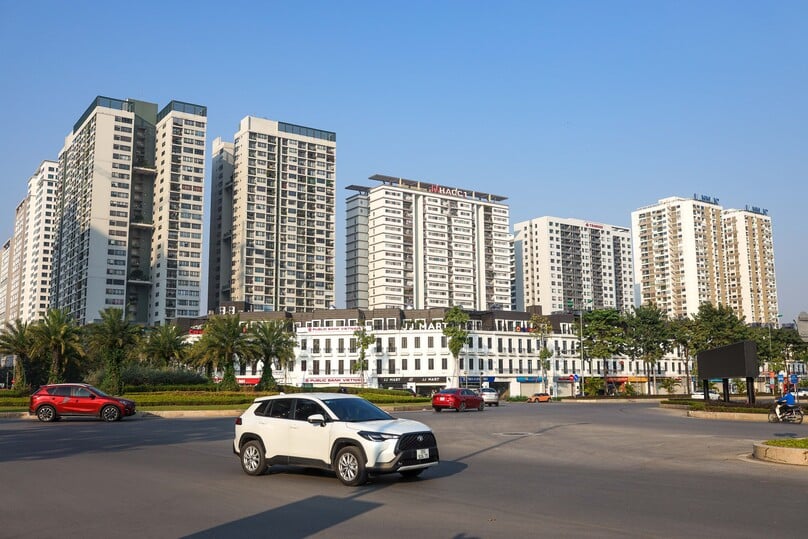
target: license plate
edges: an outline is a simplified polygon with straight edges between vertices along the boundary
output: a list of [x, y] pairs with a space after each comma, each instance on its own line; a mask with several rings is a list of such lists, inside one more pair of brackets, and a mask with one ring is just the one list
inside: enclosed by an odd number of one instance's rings
[[418, 460], [422, 460], [430, 458], [429, 457], [429, 449], [417, 449], [416, 452], [416, 457]]

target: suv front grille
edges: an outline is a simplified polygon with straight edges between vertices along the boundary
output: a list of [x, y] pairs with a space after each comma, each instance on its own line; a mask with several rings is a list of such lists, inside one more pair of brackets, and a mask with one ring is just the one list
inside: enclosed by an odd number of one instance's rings
[[436, 447], [437, 443], [433, 433], [429, 432], [422, 432], [418, 433], [403, 434], [399, 440], [397, 453], [404, 451], [418, 449]]

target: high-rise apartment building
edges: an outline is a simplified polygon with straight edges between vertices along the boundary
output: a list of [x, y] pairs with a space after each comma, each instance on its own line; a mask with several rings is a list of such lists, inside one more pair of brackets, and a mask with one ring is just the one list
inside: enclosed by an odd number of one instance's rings
[[212, 169], [211, 181], [212, 189], [210, 218], [208, 289], [208, 311], [215, 311], [223, 301], [228, 301], [231, 296], [231, 248], [233, 221], [233, 183], [234, 161], [234, 144], [217, 137], [212, 144]]
[[28, 180], [25, 247], [25, 262], [22, 271], [22, 276], [19, 317], [24, 321], [28, 322], [42, 318], [50, 305], [50, 293], [52, 257], [56, 233], [55, 226], [56, 200], [58, 188], [58, 161], [42, 161], [36, 173]]
[[255, 117], [244, 117], [231, 145], [218, 139], [214, 151], [213, 174], [211, 253], [209, 263], [209, 280], [216, 289], [209, 292], [209, 309], [213, 310], [225, 302], [242, 302], [254, 311], [286, 311], [303, 312], [334, 305], [336, 141], [336, 133]]
[[347, 199], [346, 277], [347, 307], [376, 309], [391, 308], [416, 309], [459, 306], [469, 310], [511, 309], [511, 290], [513, 275], [512, 257], [513, 247], [509, 221], [509, 207], [503, 203], [505, 197], [407, 179], [376, 175], [369, 178], [382, 184], [369, 188], [354, 186], [348, 187], [357, 193]]
[[200, 308], [203, 200], [207, 109], [202, 106], [172, 101], [158, 112], [157, 105], [131, 99], [122, 100], [98, 96], [73, 127], [59, 156], [60, 186], [57, 211], [58, 236], [54, 255], [51, 295], [51, 306], [65, 310], [82, 323], [91, 323], [102, 309], [113, 307], [124, 309], [135, 322], [153, 325], [167, 323], [177, 318], [197, 316]]
[[6, 304], [5, 309], [7, 320], [23, 319], [23, 311], [26, 280], [28, 223], [28, 213], [30, 197], [26, 196], [18, 205], [15, 210], [14, 231], [11, 239], [7, 271], [6, 292]]
[[724, 210], [714, 197], [696, 196], [692, 198], [670, 197], [632, 212], [632, 231], [636, 278], [642, 304], [653, 302], [672, 317], [695, 316], [701, 303], [722, 304], [733, 308], [738, 316], [744, 316], [747, 323], [771, 323], [776, 320], [777, 305], [771, 227], [771, 221], [767, 216], [749, 211]]
[[772, 229], [772, 222], [765, 209], [753, 208], [725, 210], [722, 217], [727, 278], [727, 284], [725, 304], [733, 309], [740, 316], [744, 316], [747, 323], [770, 324], [778, 325], [778, 302], [776, 284]]
[[9, 269], [9, 261], [11, 257], [11, 249], [12, 240], [8, 239], [0, 249], [0, 322], [4, 322], [9, 320], [6, 312], [8, 295], [7, 291], [8, 287]]
[[526, 306], [541, 306], [542, 312], [548, 313], [571, 310], [611, 308], [626, 312], [633, 306], [633, 263], [631, 251], [631, 233], [628, 228], [582, 220], [545, 216], [514, 224], [518, 266], [522, 269], [517, 274], [517, 310], [524, 310]]

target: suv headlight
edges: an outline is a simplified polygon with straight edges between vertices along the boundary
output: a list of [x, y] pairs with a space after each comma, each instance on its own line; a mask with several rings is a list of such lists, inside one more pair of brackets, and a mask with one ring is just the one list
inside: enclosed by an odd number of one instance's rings
[[397, 434], [392, 434], [376, 432], [365, 431], [361, 431], [357, 434], [370, 441], [382, 442], [382, 441], [398, 439], [401, 436]]

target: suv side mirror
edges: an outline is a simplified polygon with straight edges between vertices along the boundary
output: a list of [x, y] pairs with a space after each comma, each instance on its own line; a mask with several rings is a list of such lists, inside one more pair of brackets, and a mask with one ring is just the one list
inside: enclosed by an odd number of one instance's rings
[[307, 421], [311, 424], [319, 424], [322, 426], [324, 426], [326, 422], [325, 418], [323, 414], [317, 413], [319, 414], [315, 414], [308, 416]]

